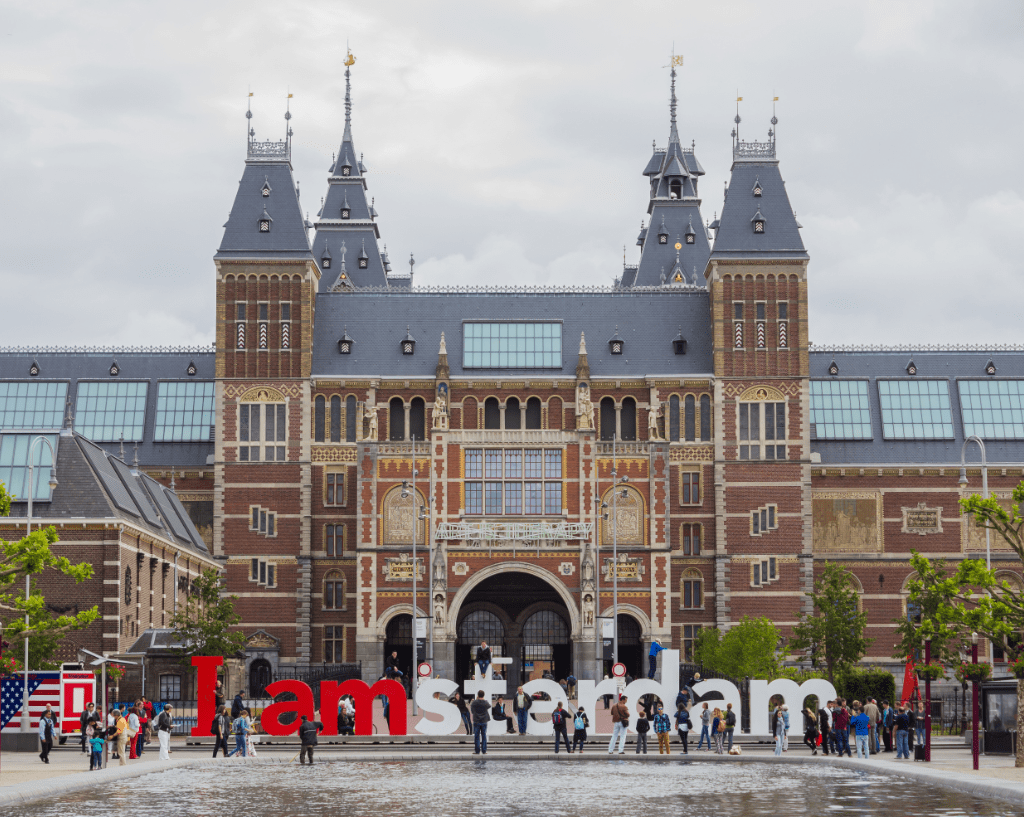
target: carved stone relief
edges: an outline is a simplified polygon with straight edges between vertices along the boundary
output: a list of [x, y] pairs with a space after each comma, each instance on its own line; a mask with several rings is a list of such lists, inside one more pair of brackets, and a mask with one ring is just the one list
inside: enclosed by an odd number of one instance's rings
[[619, 495], [613, 502], [610, 492], [603, 501], [608, 503], [608, 519], [602, 522], [602, 542], [607, 545], [615, 539], [618, 544], [635, 545], [643, 545], [645, 541], [644, 536], [644, 518], [642, 497], [634, 490], [627, 487], [625, 497]]
[[813, 552], [882, 552], [882, 527], [881, 494], [876, 492], [820, 492], [813, 495]]
[[[620, 554], [618, 558], [617, 569], [618, 581], [632, 581], [641, 582], [646, 572], [642, 557], [630, 557], [626, 554]], [[602, 574], [602, 582], [611, 582], [612, 578], [611, 570], [613, 559], [607, 557], [603, 561]]]
[[902, 507], [903, 521], [902, 532], [922, 535], [934, 534], [943, 532], [941, 515], [942, 511], [941, 507], [929, 507], [922, 501], [915, 507]]
[[[382, 573], [388, 581], [406, 581], [411, 582], [413, 578], [413, 563], [409, 554], [404, 553], [395, 558], [386, 558], [382, 567]], [[421, 580], [425, 574], [425, 566], [422, 558], [417, 557], [415, 564], [417, 578]]]

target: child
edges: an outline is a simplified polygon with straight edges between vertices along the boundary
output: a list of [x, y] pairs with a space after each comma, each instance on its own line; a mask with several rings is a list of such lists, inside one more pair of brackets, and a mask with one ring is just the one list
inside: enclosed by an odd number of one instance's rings
[[693, 726], [688, 712], [681, 701], [677, 706], [677, 711], [675, 714], [675, 723], [683, 748], [683, 753], [688, 755], [688, 735]]
[[646, 717], [640, 717], [637, 722], [636, 728], [637, 734], [636, 754], [641, 754], [641, 747], [644, 754], [647, 754], [647, 735], [650, 729], [650, 724]]
[[102, 768], [103, 754], [105, 743], [105, 739], [101, 736], [95, 734], [88, 739], [91, 748], [90, 759], [90, 771]]

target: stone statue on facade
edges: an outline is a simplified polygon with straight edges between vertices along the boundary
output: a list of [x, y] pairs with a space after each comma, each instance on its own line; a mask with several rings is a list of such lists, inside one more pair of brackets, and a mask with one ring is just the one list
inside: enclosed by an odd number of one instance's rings
[[652, 402], [648, 414], [648, 439], [652, 441], [661, 439], [659, 427], [659, 420], [661, 413], [661, 407], [655, 398]]
[[587, 593], [583, 598], [582, 610], [583, 614], [583, 626], [588, 627], [594, 626], [594, 603], [593, 596]]
[[365, 407], [364, 410], [368, 420], [368, 430], [366, 439], [374, 442], [378, 440], [378, 421], [377, 412], [375, 407]]
[[438, 429], [449, 429], [448, 395], [448, 386], [445, 382], [438, 385], [434, 408], [434, 427]]
[[434, 627], [443, 627], [444, 623], [445, 611], [444, 596], [439, 594], [434, 596]]
[[578, 430], [592, 430], [595, 428], [594, 419], [594, 407], [590, 397], [589, 387], [587, 383], [580, 383], [577, 389], [577, 402], [576, 409]]

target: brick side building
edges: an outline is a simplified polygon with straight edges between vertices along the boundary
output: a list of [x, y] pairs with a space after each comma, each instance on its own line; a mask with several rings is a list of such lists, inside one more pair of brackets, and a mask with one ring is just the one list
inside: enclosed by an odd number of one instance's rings
[[[1024, 355], [1019, 351], [820, 349], [809, 344], [808, 279], [813, 272], [783, 180], [773, 131], [763, 143], [733, 137], [733, 164], [722, 216], [705, 228], [698, 188], [704, 169], [678, 134], [673, 71], [669, 138], [643, 169], [650, 187], [648, 219], [638, 238], [639, 257], [610, 288], [422, 288], [390, 269], [362, 155], [354, 146], [348, 85], [343, 138], [328, 171], [326, 196], [314, 224], [304, 220], [292, 174], [291, 142], [249, 142], [242, 177], [216, 258], [216, 339], [212, 350], [6, 350], [0, 354], [0, 447], [53, 424], [53, 405], [73, 404], [77, 430], [111, 453], [123, 438], [138, 447], [140, 469], [174, 488], [205, 542], [218, 565], [243, 617], [252, 687], [260, 685], [283, 667], [361, 661], [365, 678], [377, 675], [393, 650], [407, 672], [413, 665], [413, 610], [428, 622], [435, 671], [452, 678], [468, 673], [472, 649], [483, 639], [510, 658], [511, 684], [549, 668], [559, 677], [606, 673], [598, 624], [618, 612], [619, 657], [639, 673], [652, 638], [688, 652], [700, 627], [727, 628], [746, 616], [768, 616], [788, 633], [826, 559], [844, 564], [858, 579], [873, 641], [867, 659], [891, 664], [895, 620], [908, 614], [904, 587], [912, 550], [954, 559], [985, 554], [985, 539], [959, 516], [957, 499], [981, 488], [977, 465], [968, 468], [968, 488], [959, 486], [960, 448], [972, 433], [987, 443], [990, 487], [1003, 497], [1021, 479], [1024, 460]], [[992, 561], [1020, 583], [1020, 562], [993, 540]], [[17, 414], [22, 397], [36, 412]]]

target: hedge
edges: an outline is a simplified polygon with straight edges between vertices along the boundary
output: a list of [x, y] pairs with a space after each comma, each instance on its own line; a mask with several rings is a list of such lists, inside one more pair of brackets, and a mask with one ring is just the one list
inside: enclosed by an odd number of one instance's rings
[[884, 700], [894, 704], [897, 700], [895, 679], [892, 673], [880, 668], [866, 668], [854, 667], [836, 676], [836, 688], [840, 697], [846, 699], [848, 703], [857, 700], [863, 703], [870, 698], [874, 698], [880, 702]]

